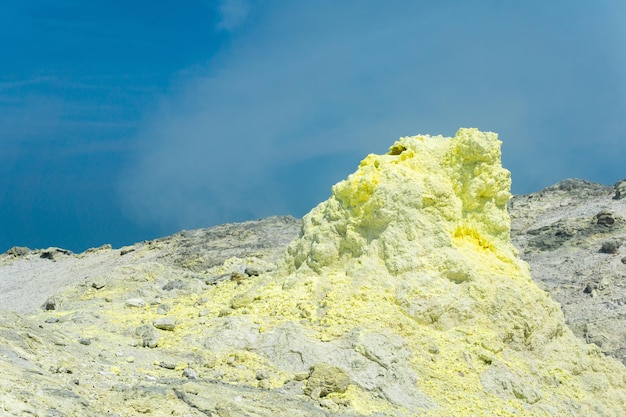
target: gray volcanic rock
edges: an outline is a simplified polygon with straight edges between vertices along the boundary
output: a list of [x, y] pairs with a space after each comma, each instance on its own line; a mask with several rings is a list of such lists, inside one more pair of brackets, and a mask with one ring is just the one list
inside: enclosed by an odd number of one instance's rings
[[[206, 271], [232, 257], [244, 258], [250, 255], [271, 265], [278, 261], [283, 249], [298, 233], [301, 221], [290, 216], [274, 216], [262, 220], [222, 225], [211, 228], [183, 231], [167, 237], [138, 243], [118, 249], [113, 249], [108, 245], [88, 250], [81, 254], [76, 254], [57, 248], [37, 250], [15, 247], [0, 255], [0, 308], [20, 313], [31, 313], [45, 304], [50, 304], [50, 310], [63, 303], [60, 297], [52, 298], [53, 294], [59, 293], [77, 284], [91, 286], [95, 288], [104, 288], [108, 281], [116, 277], [115, 271], [124, 271], [141, 266], [154, 265], [157, 269], [163, 266], [173, 269], [172, 280], [164, 283], [168, 288], [176, 286], [181, 276], [199, 279], [212, 278], [204, 276]], [[239, 272], [244, 273], [245, 264]]]
[[[283, 249], [299, 232], [300, 220], [285, 216], [182, 232], [171, 236], [118, 249], [107, 246], [76, 254], [55, 248], [40, 250], [13, 249], [0, 256], [0, 416], [96, 416], [119, 417], [123, 415], [182, 416], [326, 416], [327, 411], [301, 393], [237, 386], [223, 380], [220, 366], [235, 367], [235, 363], [217, 363], [213, 353], [167, 349], [168, 336], [178, 327], [174, 317], [160, 317], [139, 326], [129, 326], [124, 319], [135, 311], [157, 307], [157, 316], [180, 307], [180, 300], [194, 300], [187, 310], [197, 309], [195, 320], [207, 320], [206, 300], [195, 296], [196, 292], [221, 283], [216, 277], [247, 273], [256, 277], [274, 269]], [[303, 390], [295, 382], [296, 392]], [[338, 415], [353, 415], [347, 411]]]
[[[401, 338], [377, 333], [352, 336], [335, 341], [315, 340], [288, 324], [266, 332], [254, 321], [229, 316], [237, 309], [244, 311], [249, 300], [241, 298], [226, 302], [203, 299], [198, 293], [218, 285], [247, 286], [274, 270], [286, 245], [300, 232], [300, 220], [287, 216], [188, 231], [118, 249], [105, 246], [77, 254], [57, 248], [38, 250], [15, 248], [0, 256], [0, 415], [93, 416], [149, 415], [156, 416], [352, 416], [361, 415], [332, 395], [346, 390], [352, 382], [381, 397], [412, 410], [429, 402], [414, 391], [415, 377], [403, 364], [409, 360]], [[533, 279], [561, 304], [568, 324], [578, 336], [626, 364], [626, 244], [626, 181], [611, 187], [570, 178], [536, 193], [513, 197], [508, 206], [512, 221], [511, 237], [522, 258], [530, 264]], [[519, 376], [496, 364], [482, 376], [481, 384], [494, 395], [522, 399], [529, 404], [537, 403], [543, 394]], [[170, 349], [169, 339], [190, 322], [210, 324], [218, 319], [223, 325], [186, 342], [194, 348], [185, 351]], [[258, 386], [239, 385], [223, 378], [225, 370], [251, 373]], [[154, 318], [137, 326], [114, 312], [132, 312], [154, 309]], [[281, 376], [270, 370], [245, 368], [251, 359], [264, 357], [288, 372]], [[440, 353], [435, 345], [427, 352], [434, 357]], [[226, 351], [235, 345], [241, 352], [233, 355]], [[283, 378], [281, 387], [271, 385]]]
[[577, 335], [589, 343], [594, 343], [605, 353], [626, 363], [626, 247], [621, 246], [626, 238], [626, 199], [622, 199], [624, 180], [612, 187], [577, 179], [567, 179], [536, 193], [513, 197], [509, 204], [509, 210], [512, 220], [511, 240], [520, 251], [520, 257], [530, 264], [533, 280], [560, 303], [568, 324]]

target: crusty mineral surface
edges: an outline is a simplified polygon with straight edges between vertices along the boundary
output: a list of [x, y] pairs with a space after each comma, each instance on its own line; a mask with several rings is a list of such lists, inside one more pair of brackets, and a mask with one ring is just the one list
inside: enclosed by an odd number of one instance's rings
[[578, 179], [567, 179], [539, 192], [524, 196], [516, 196], [508, 203], [512, 219], [512, 236], [514, 244], [520, 249], [520, 256], [530, 264], [532, 278], [556, 300], [560, 303], [568, 324], [577, 335], [587, 342], [596, 344], [604, 352], [626, 363], [626, 244], [626, 202], [622, 188], [625, 181], [618, 182], [614, 188]]
[[[188, 232], [116, 250], [106, 247], [77, 256], [54, 248], [36, 252], [17, 247], [0, 258], [3, 287], [11, 287], [12, 311], [0, 314], [0, 414], [56, 416], [208, 416], [623, 416], [626, 405], [626, 367], [602, 353], [595, 339], [577, 338], [567, 326], [560, 306], [531, 280], [528, 264], [519, 259], [510, 239], [509, 199], [510, 175], [500, 164], [500, 144], [495, 134], [462, 128], [454, 138], [419, 136], [402, 138], [384, 155], [368, 155], [354, 174], [333, 187], [332, 195], [303, 218], [299, 236], [279, 255], [297, 231], [298, 220], [286, 217]], [[536, 206], [520, 197], [512, 202], [516, 228], [524, 257], [576, 246], [573, 239], [562, 236], [547, 218], [541, 224]], [[600, 256], [620, 259], [621, 242], [596, 227], [620, 228], [620, 217], [610, 206], [605, 213], [582, 213], [594, 222], [590, 231]], [[583, 301], [605, 296], [606, 286], [575, 282]], [[38, 309], [16, 305], [24, 286], [32, 286]], [[55, 276], [63, 290], [53, 292]], [[549, 280], [544, 280], [543, 289], [552, 290]], [[551, 201], [540, 207], [550, 212]]]

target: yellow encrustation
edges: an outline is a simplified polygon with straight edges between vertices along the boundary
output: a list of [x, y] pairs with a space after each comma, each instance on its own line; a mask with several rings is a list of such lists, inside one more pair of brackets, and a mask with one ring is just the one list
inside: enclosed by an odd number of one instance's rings
[[[355, 383], [345, 393], [334, 393], [329, 397], [349, 403], [360, 414], [451, 416], [622, 416], [626, 409], [626, 370], [622, 364], [605, 356], [595, 347], [576, 339], [566, 325], [559, 305], [533, 283], [528, 266], [520, 260], [509, 239], [510, 221], [506, 208], [510, 195], [510, 173], [501, 166], [501, 144], [495, 133], [461, 128], [453, 138], [423, 135], [400, 138], [385, 155], [368, 155], [351, 176], [332, 187], [332, 195], [304, 217], [300, 236], [289, 245], [277, 270], [256, 280], [222, 283], [197, 296], [210, 299], [212, 314], [201, 319], [192, 314], [193, 300], [179, 300], [171, 312], [185, 322], [160, 342], [169, 349], [189, 348], [195, 338], [222, 324], [225, 318], [241, 317], [257, 326], [260, 336], [288, 323], [306, 330], [322, 345], [353, 338], [365, 341], [371, 334], [397, 341], [407, 355], [401, 367], [416, 380], [407, 382], [424, 405], [408, 406], [391, 394], [386, 396]], [[255, 385], [254, 370], [261, 367], [273, 371], [272, 388], [286, 381], [290, 373], [252, 349], [249, 353], [236, 350], [217, 353], [219, 359], [233, 354], [246, 368], [222, 367], [227, 381]], [[154, 318], [154, 307], [145, 307], [132, 317], [138, 323]]]

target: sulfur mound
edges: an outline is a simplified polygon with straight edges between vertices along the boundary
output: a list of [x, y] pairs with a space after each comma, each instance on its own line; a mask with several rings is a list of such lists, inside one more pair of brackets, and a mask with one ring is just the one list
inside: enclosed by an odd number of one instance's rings
[[280, 218], [179, 233], [169, 238], [50, 261], [33, 253], [0, 259], [6, 273], [34, 268], [88, 279], [55, 295], [53, 307], [24, 318], [0, 311], [0, 408], [7, 415], [39, 414], [76, 416], [149, 415], [227, 416], [440, 416], [623, 416], [626, 409], [626, 367], [575, 337], [566, 325], [559, 305], [533, 283], [527, 264], [521, 261], [510, 241], [510, 219], [505, 207], [510, 197], [510, 174], [500, 164], [500, 142], [495, 134], [461, 128], [453, 138], [421, 136], [400, 138], [385, 155], [368, 155], [353, 174], [333, 187], [331, 196], [303, 218], [300, 235], [291, 242], [281, 257], [277, 251], [295, 235], [296, 219]]
[[[401, 415], [615, 415], [622, 415], [626, 407], [626, 369], [619, 363], [603, 356], [595, 346], [582, 344], [566, 327], [560, 307], [532, 282], [528, 266], [519, 259], [509, 239], [510, 221], [505, 206], [510, 197], [510, 174], [500, 164], [500, 143], [495, 133], [484, 133], [474, 129], [460, 129], [454, 138], [419, 136], [401, 138], [385, 155], [369, 155], [362, 161], [357, 171], [333, 187], [332, 196], [305, 216], [300, 237], [290, 244], [278, 273], [232, 299], [235, 307], [245, 306], [250, 318], [268, 327], [262, 338], [308, 331], [308, 347], [282, 346], [287, 351], [299, 351], [297, 364], [304, 368], [322, 360], [343, 368], [349, 373], [355, 386], [344, 395], [360, 413], [389, 412], [388, 407]], [[282, 360], [275, 346], [261, 351], [280, 367], [294, 367], [293, 362]]]

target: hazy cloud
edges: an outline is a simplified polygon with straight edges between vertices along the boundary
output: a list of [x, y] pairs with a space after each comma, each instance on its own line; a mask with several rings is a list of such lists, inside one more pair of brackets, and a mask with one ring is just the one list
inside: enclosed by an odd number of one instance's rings
[[219, 9], [220, 16], [221, 18], [218, 24], [217, 28], [221, 30], [231, 31], [235, 30], [241, 26], [247, 18], [250, 12], [251, 6], [250, 2], [247, 0], [220, 0]]
[[[595, 8], [557, 1], [546, 7], [543, 2], [516, 3], [482, 2], [480, 7], [460, 2], [273, 2], [258, 9], [254, 19], [229, 47], [206, 68], [178, 79], [156, 113], [147, 119], [138, 139], [142, 145], [135, 166], [125, 174], [120, 190], [130, 216], [147, 223], [157, 223], [171, 230], [284, 213], [300, 215], [328, 196], [332, 184], [354, 170], [360, 158], [371, 152], [382, 153], [398, 136], [422, 133], [453, 135], [459, 127], [474, 127], [498, 132], [504, 143], [505, 165], [513, 171], [514, 191], [529, 192], [571, 175], [612, 182], [622, 166], [616, 156], [626, 148], [621, 127], [624, 111], [623, 81], [623, 63], [614, 58], [625, 45], [615, 37], [620, 25], [610, 18], [611, 7], [603, 3]], [[238, 22], [235, 11], [227, 21]]]

